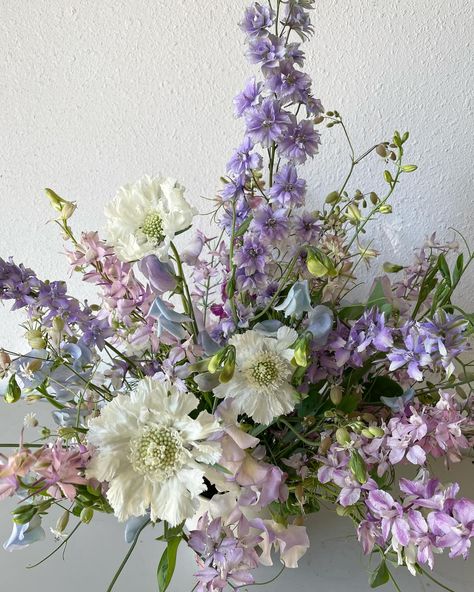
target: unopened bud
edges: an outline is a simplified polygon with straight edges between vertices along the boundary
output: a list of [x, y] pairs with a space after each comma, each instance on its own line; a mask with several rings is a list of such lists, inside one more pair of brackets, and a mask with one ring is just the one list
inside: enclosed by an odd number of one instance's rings
[[343, 391], [342, 387], [339, 385], [332, 385], [330, 389], [330, 398], [331, 402], [335, 405], [337, 405], [342, 401]]
[[57, 519], [55, 530], [59, 533], [63, 533], [67, 527], [69, 522], [69, 514], [71, 514], [67, 511], [64, 511], [62, 515]]
[[65, 202], [61, 210], [61, 218], [64, 220], [68, 220], [73, 214], [77, 207], [77, 204], [73, 202]]
[[64, 320], [60, 317], [55, 317], [52, 322], [52, 326], [54, 331], [60, 334], [63, 330], [65, 325]]
[[378, 195], [374, 192], [371, 192], [369, 196], [369, 198], [372, 204], [375, 205], [378, 203], [379, 199]]
[[369, 431], [374, 437], [379, 438], [383, 436], [384, 436], [385, 432], [384, 431], [381, 427], [377, 426], [370, 426], [368, 429]]
[[346, 217], [349, 221], [353, 223], [357, 223], [361, 221], [362, 219], [362, 215], [360, 211], [358, 206], [355, 204], [350, 204], [347, 209], [346, 212]]
[[11, 358], [8, 353], [4, 351], [0, 351], [0, 371], [6, 371], [8, 368], [11, 362]]
[[41, 349], [45, 348], [46, 342], [43, 337], [41, 330], [30, 330], [26, 332], [25, 336], [28, 343], [32, 349]]
[[320, 115], [313, 119], [314, 124], [318, 125], [324, 121], [324, 116]]
[[80, 520], [85, 524], [86, 524], [90, 523], [92, 519], [94, 514], [94, 510], [90, 507], [86, 507], [82, 509], [80, 516]]
[[379, 212], [382, 214], [391, 214], [392, 212], [392, 206], [389, 204], [385, 204], [381, 206], [380, 205]]
[[323, 438], [319, 447], [319, 451], [321, 454], [325, 454], [329, 449], [332, 443], [332, 439], [328, 436], [324, 437], [326, 438]]
[[325, 199], [325, 202], [332, 205], [338, 203], [339, 199], [340, 201], [340, 196], [339, 192], [335, 191], [333, 191], [327, 195]]
[[336, 430], [335, 436], [337, 441], [340, 445], [344, 445], [350, 443], [351, 441], [350, 435], [347, 429], [342, 427], [341, 427]]
[[374, 437], [372, 433], [367, 428], [363, 428], [361, 431], [361, 435], [369, 439], [371, 439]]
[[396, 273], [405, 268], [401, 265], [388, 262], [383, 263], [383, 270], [387, 273]]

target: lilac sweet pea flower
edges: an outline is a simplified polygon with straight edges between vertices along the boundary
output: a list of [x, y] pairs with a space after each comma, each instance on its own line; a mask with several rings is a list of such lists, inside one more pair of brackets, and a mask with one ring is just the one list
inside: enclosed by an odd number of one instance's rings
[[366, 503], [368, 508], [374, 517], [381, 520], [382, 535], [385, 541], [389, 540], [390, 534], [395, 548], [407, 546], [410, 541], [410, 528], [405, 516], [402, 506], [397, 502], [393, 498], [390, 494], [382, 490], [374, 490], [369, 492]]
[[21, 524], [14, 523], [13, 526], [12, 532], [9, 538], [3, 545], [4, 550], [14, 551], [23, 549], [36, 542], [45, 538], [45, 532], [41, 525], [41, 519], [39, 516], [35, 515], [29, 523]]
[[312, 335], [314, 344], [320, 346], [326, 344], [333, 325], [334, 315], [331, 309], [324, 305], [316, 305], [308, 315], [308, 324], [307, 329]]
[[443, 548], [450, 548], [449, 558], [460, 556], [467, 558], [471, 544], [470, 540], [474, 535], [474, 502], [467, 499], [461, 499], [455, 502], [450, 513], [440, 512], [433, 512], [428, 515], [428, 523], [433, 533], [436, 537], [436, 545]]
[[182, 326], [183, 323], [192, 321], [190, 317], [184, 314], [175, 311], [160, 298], [158, 296], [153, 303], [148, 315], [157, 320], [157, 333], [159, 337], [165, 331], [181, 341], [187, 337], [187, 333]]
[[154, 254], [150, 254], [141, 259], [138, 265], [140, 270], [149, 282], [152, 289], [156, 292], [161, 293], [174, 290], [177, 284], [176, 276], [170, 263], [160, 261]]
[[412, 328], [406, 335], [404, 339], [405, 348], [395, 348], [386, 355], [391, 362], [389, 370], [393, 371], [405, 366], [407, 366], [408, 375], [414, 380], [419, 381], [423, 381], [423, 373], [422, 368], [428, 367], [431, 362], [431, 357], [426, 349], [426, 345], [418, 334]]
[[293, 284], [283, 302], [279, 305], [273, 308], [278, 311], [283, 311], [286, 317], [294, 316], [298, 319], [301, 318], [304, 312], [309, 312], [313, 310], [307, 280], [298, 281]]

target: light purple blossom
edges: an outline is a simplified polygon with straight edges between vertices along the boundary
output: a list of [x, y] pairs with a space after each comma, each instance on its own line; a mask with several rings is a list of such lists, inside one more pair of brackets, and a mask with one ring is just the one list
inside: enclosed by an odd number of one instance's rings
[[243, 20], [240, 24], [241, 29], [250, 37], [260, 37], [268, 34], [268, 29], [272, 26], [275, 16], [274, 11], [268, 6], [256, 2], [250, 6], [246, 8]]
[[246, 113], [247, 132], [253, 141], [262, 143], [263, 146], [270, 146], [272, 142], [278, 140], [287, 128], [290, 122], [290, 117], [288, 113], [282, 109], [281, 104], [273, 98], [265, 98], [261, 105], [254, 107]]
[[270, 201], [274, 203], [278, 203], [285, 207], [299, 207], [304, 205], [304, 199], [306, 191], [306, 181], [298, 177], [296, 168], [291, 164], [285, 164], [274, 177], [273, 184], [269, 191]]
[[268, 89], [275, 93], [281, 99], [290, 100], [296, 103], [302, 99], [308, 92], [311, 85], [311, 81], [308, 75], [300, 71], [296, 70], [291, 60], [285, 60], [280, 63], [280, 67], [274, 70], [268, 78], [266, 84]]
[[287, 237], [289, 223], [287, 210], [283, 208], [273, 209], [270, 205], [266, 205], [255, 211], [252, 227], [259, 233], [261, 240], [272, 241], [280, 241]]
[[263, 85], [262, 81], [257, 83], [255, 77], [254, 77], [248, 81], [243, 91], [240, 92], [233, 100], [236, 116], [240, 117], [246, 113], [246, 111], [257, 104], [259, 95]]
[[254, 145], [250, 138], [246, 137], [241, 145], [236, 150], [227, 164], [227, 171], [238, 177], [247, 173], [252, 170], [260, 169], [262, 165], [262, 156], [255, 152], [252, 152]]
[[413, 380], [419, 381], [423, 381], [423, 373], [422, 369], [428, 367], [431, 363], [431, 357], [428, 351], [428, 347], [418, 333], [414, 328], [408, 328], [404, 338], [404, 348], [394, 348], [386, 356], [391, 362], [389, 370], [393, 371], [406, 366], [408, 374]]
[[304, 163], [308, 157], [313, 157], [318, 151], [321, 142], [320, 135], [316, 130], [311, 120], [303, 120], [298, 123], [293, 115], [292, 122], [288, 128], [284, 136], [280, 139], [278, 149], [281, 155], [296, 163]]
[[278, 66], [280, 61], [285, 57], [285, 49], [284, 40], [270, 33], [267, 37], [251, 39], [249, 43], [249, 48], [247, 52], [247, 56], [250, 62], [254, 64], [261, 64], [264, 71], [268, 71]]

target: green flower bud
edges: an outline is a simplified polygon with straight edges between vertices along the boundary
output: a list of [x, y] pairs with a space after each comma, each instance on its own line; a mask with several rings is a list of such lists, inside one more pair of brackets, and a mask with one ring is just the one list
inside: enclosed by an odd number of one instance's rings
[[360, 211], [358, 206], [355, 204], [350, 204], [347, 209], [345, 215], [347, 219], [351, 222], [356, 224], [360, 222], [362, 219], [362, 215]]
[[325, 203], [333, 205], [339, 202], [341, 197], [338, 191], [332, 191], [327, 195], [325, 199]]
[[343, 390], [341, 386], [339, 385], [332, 385], [330, 389], [330, 398], [331, 402], [335, 405], [338, 405], [342, 400], [343, 394]]
[[55, 530], [59, 533], [63, 533], [66, 528], [67, 528], [69, 521], [69, 517], [70, 513], [68, 511], [64, 511], [63, 513], [58, 519], [56, 523]]
[[369, 196], [370, 200], [373, 205], [375, 205], [379, 202], [379, 198], [377, 194], [375, 192], [371, 192]]
[[351, 442], [350, 434], [346, 428], [341, 427], [336, 430], [335, 436], [338, 443], [343, 446]]
[[46, 342], [42, 334], [41, 330], [28, 330], [25, 335], [27, 341], [29, 345], [32, 349], [42, 349], [46, 346]]
[[391, 214], [392, 212], [392, 206], [389, 204], [385, 204], [381, 206], [380, 205], [379, 211], [380, 213], [385, 214]]
[[401, 265], [388, 262], [383, 263], [383, 270], [387, 273], [396, 273], [405, 268]]
[[365, 428], [361, 430], [361, 435], [369, 439], [371, 439], [374, 437], [372, 433], [366, 428]]
[[88, 524], [90, 523], [92, 519], [94, 514], [94, 510], [90, 507], [86, 507], [84, 508], [83, 508], [80, 515], [80, 519], [84, 524]]
[[235, 360], [230, 357], [229, 357], [224, 366], [222, 371], [219, 376], [219, 382], [221, 383], [225, 383], [229, 382], [232, 378], [234, 374], [235, 368]]
[[381, 427], [377, 426], [370, 426], [368, 429], [368, 430], [374, 437], [379, 438], [383, 436], [384, 436], [385, 432], [384, 431]]

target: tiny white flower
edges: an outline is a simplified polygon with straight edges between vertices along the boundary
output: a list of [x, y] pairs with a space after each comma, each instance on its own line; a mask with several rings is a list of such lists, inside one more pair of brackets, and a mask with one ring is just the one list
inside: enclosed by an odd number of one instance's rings
[[216, 396], [222, 398], [231, 398], [234, 406], [238, 413], [245, 413], [259, 423], [268, 424], [276, 417], [290, 413], [294, 408], [298, 398], [298, 394], [290, 382], [294, 369], [290, 363], [295, 351], [290, 347], [296, 340], [298, 335], [295, 330], [282, 326], [278, 331], [276, 337], [268, 337], [254, 330], [250, 330], [242, 334], [234, 335], [228, 342], [236, 347], [236, 364], [233, 378], [227, 383], [221, 384], [213, 390]]
[[31, 412], [27, 414], [26, 414], [23, 421], [23, 424], [25, 428], [33, 428], [38, 426], [38, 420], [35, 412]]
[[185, 230], [191, 225], [195, 211], [183, 196], [184, 188], [171, 178], [145, 176], [133, 184], [124, 186], [119, 189], [116, 196], [105, 208], [107, 223], [108, 240], [114, 246], [117, 256], [124, 261], [131, 261], [143, 258], [146, 254], [155, 253], [161, 261], [167, 259], [170, 243], [178, 232]]
[[206, 466], [218, 462], [221, 452], [219, 443], [205, 440], [213, 433], [220, 429], [217, 420], [207, 412], [201, 412], [195, 420], [188, 415], [197, 407], [198, 401], [194, 395], [180, 392], [168, 382], [160, 382], [147, 378], [139, 383], [136, 390], [128, 395], [120, 394], [103, 408], [100, 417], [90, 420], [88, 436], [89, 443], [96, 448], [96, 452], [87, 470], [87, 477], [109, 482], [107, 497], [119, 520], [124, 521], [131, 517], [144, 515], [149, 509], [152, 521], [165, 520], [173, 526], [192, 516], [199, 504], [199, 496], [206, 488], [203, 478]]

